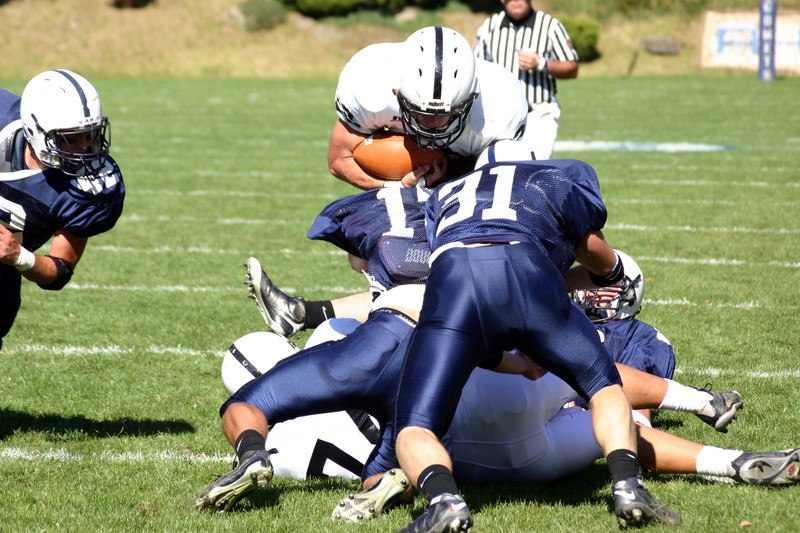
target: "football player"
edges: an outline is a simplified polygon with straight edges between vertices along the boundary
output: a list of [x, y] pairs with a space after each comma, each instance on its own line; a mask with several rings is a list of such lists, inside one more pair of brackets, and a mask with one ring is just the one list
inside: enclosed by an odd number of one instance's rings
[[[272, 471], [269, 456], [264, 454], [264, 436], [267, 430], [266, 419], [271, 423], [296, 416], [339, 409], [363, 409], [380, 418], [382, 425], [391, 421], [391, 413], [403, 344], [411, 332], [414, 318], [420, 307], [422, 286], [427, 270], [428, 250], [424, 243], [421, 203], [426, 193], [421, 189], [393, 189], [376, 190], [333, 202], [316, 220], [308, 235], [332, 241], [360, 259], [369, 258], [370, 275], [376, 288], [394, 287], [376, 299], [374, 315], [345, 343], [328, 344], [309, 350], [245, 388], [223, 406], [223, 429], [237, 451], [238, 462], [233, 471], [217, 480], [194, 503], [199, 508], [230, 509], [235, 502], [250, 490], [267, 483]], [[385, 454], [380, 447], [375, 451], [376, 463], [363, 471], [366, 486], [370, 486], [369, 478], [381, 474], [395, 464], [391, 450], [391, 440], [384, 434]], [[296, 385], [299, 372], [305, 376], [332, 376], [298, 390]], [[252, 258], [248, 263], [249, 274], [254, 274], [253, 262], [258, 266], [258, 274], [266, 278], [257, 262]], [[332, 449], [328, 442], [324, 448]]]
[[[0, 88], [0, 344], [12, 326], [21, 303], [20, 294], [22, 276], [47, 290], [60, 290], [68, 283], [90, 237], [111, 230], [122, 212], [125, 189], [120, 169], [109, 154], [110, 138], [108, 118], [102, 113], [100, 98], [95, 88], [85, 78], [67, 69], [45, 71], [31, 79], [20, 97]], [[47, 255], [33, 253], [52, 237]]]
[[[590, 404], [595, 437], [603, 450], [613, 481], [614, 512], [621, 527], [654, 522], [677, 527], [681, 516], [654, 498], [641, 483], [631, 406], [622, 389], [620, 375], [585, 314], [571, 304], [564, 279], [567, 270], [574, 288], [579, 282], [595, 288], [619, 283], [625, 275], [621, 259], [606, 242], [601, 231], [607, 215], [594, 168], [575, 160], [497, 163], [482, 166], [464, 177], [438, 185], [426, 204], [427, 234], [432, 251], [431, 266], [420, 317], [407, 352], [400, 381], [395, 416], [396, 450], [400, 466], [428, 501], [427, 509], [403, 531], [444, 531], [456, 525], [465, 531], [472, 527], [472, 517], [455, 481], [451, 459], [441, 440], [455, 413], [459, 397], [475, 367], [492, 368], [500, 362], [505, 350], [517, 348], [565, 381]], [[581, 266], [569, 270], [576, 258]]]
[[[562, 408], [563, 404], [577, 398], [576, 393], [551, 373], [535, 381], [476, 368], [465, 386], [455, 417], [443, 440], [453, 458], [455, 475], [459, 480], [474, 483], [530, 482], [543, 483], [557, 480], [586, 467], [603, 456], [591, 430], [591, 414], [579, 408]], [[373, 420], [368, 423], [350, 411], [299, 417], [273, 426], [268, 434], [275, 474], [301, 479], [323, 476], [336, 476], [358, 480], [375, 444]], [[643, 465], [649, 471], [661, 473], [694, 473], [725, 478], [742, 483], [773, 486], [800, 483], [800, 448], [777, 452], [746, 452], [736, 449], [724, 449], [685, 440], [642, 424], [637, 426], [637, 437]], [[232, 393], [250, 380], [267, 372], [281, 360], [298, 352], [297, 347], [283, 337], [267, 332], [254, 332], [236, 340], [226, 354], [222, 366], [222, 377], [226, 389]], [[374, 485], [365, 484], [366, 491], [348, 496], [334, 510], [333, 517], [357, 522], [374, 517], [393, 503], [411, 485], [401, 469], [392, 469]], [[639, 382], [631, 397], [633, 406], [657, 406], [664, 389], [663, 379], [620, 367], [624, 382]], [[322, 325], [307, 340], [306, 348], [340, 340], [361, 325], [353, 319], [334, 319]], [[637, 397], [645, 388], [650, 391]]]
[[389, 131], [408, 134], [422, 147], [445, 149], [449, 156], [445, 168], [421, 166], [401, 179], [403, 186], [414, 186], [422, 176], [429, 187], [444, 176], [460, 176], [473, 166], [476, 158], [487, 146], [498, 140], [519, 138], [524, 132], [528, 106], [523, 87], [516, 77], [499, 65], [475, 58], [470, 45], [464, 37], [450, 28], [433, 26], [418, 30], [401, 43], [384, 43], [371, 45], [356, 53], [345, 66], [340, 75], [336, 92], [335, 103], [338, 120], [332, 131], [328, 153], [328, 167], [334, 176], [362, 189], [369, 189], [384, 186], [385, 182], [364, 171], [353, 159], [354, 149], [372, 133]]
[[[421, 303], [429, 253], [424, 235], [423, 206], [428, 194], [423, 188], [380, 188], [335, 201], [323, 210], [309, 230], [309, 238], [328, 240], [348, 251], [354, 265], [364, 261], [374, 286], [385, 290], [375, 300], [368, 320], [340, 343], [327, 343], [304, 351], [237, 390], [221, 408], [223, 432], [236, 451], [237, 457], [233, 470], [217, 479], [193, 503], [197, 509], [229, 510], [239, 499], [258, 487], [266, 486], [274, 472], [265, 444], [269, 425], [304, 415], [352, 409], [363, 410], [381, 419], [383, 425], [370, 461], [377, 475], [396, 466], [390, 422], [393, 409], [396, 380], [409, 334], [415, 324], [414, 311]], [[305, 387], [297, 388], [297, 375], [304, 376]], [[373, 474], [365, 470], [362, 474], [366, 479]], [[405, 253], [415, 249], [419, 253]]]

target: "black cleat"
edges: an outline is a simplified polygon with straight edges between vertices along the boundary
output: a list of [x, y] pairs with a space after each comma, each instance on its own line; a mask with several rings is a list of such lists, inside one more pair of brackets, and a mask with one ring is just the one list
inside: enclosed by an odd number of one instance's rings
[[800, 479], [800, 448], [779, 452], [745, 452], [732, 462], [735, 473], [733, 477], [736, 481], [759, 485], [778, 485], [797, 484]]
[[236, 460], [232, 470], [218, 478], [201, 493], [195, 500], [193, 505], [196, 510], [215, 510], [221, 512], [228, 512], [241, 499], [256, 489], [265, 489], [273, 477], [273, 468], [269, 458], [270, 454], [265, 449], [245, 454], [241, 461]]
[[472, 518], [466, 503], [460, 495], [443, 494], [430, 503], [423, 514], [418, 517], [399, 533], [467, 533], [471, 531], [472, 525]]
[[244, 265], [246, 267], [245, 282], [248, 287], [248, 296], [255, 301], [259, 310], [269, 329], [274, 333], [288, 337], [304, 330], [306, 314], [305, 302], [302, 298], [289, 296], [272, 283], [257, 258], [250, 257]]
[[681, 518], [678, 513], [670, 509], [651, 495], [647, 489], [643, 487], [639, 478], [634, 477], [617, 483], [613, 486], [614, 510], [621, 528], [624, 529], [630, 526], [638, 527], [650, 523], [656, 523], [671, 526], [677, 526], [681, 524]]
[[712, 399], [709, 402], [710, 408], [714, 413], [709, 415], [696, 413], [696, 416], [711, 426], [716, 430], [723, 433], [727, 433], [727, 427], [732, 421], [736, 419], [736, 414], [739, 409], [743, 408], [743, 400], [740, 394], [735, 391], [717, 392], [704, 389], [699, 389], [712, 395]]

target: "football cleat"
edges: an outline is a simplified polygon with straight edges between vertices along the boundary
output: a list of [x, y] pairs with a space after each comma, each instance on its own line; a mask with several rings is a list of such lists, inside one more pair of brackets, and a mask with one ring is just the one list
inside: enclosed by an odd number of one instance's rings
[[657, 523], [669, 526], [677, 526], [681, 524], [681, 518], [678, 513], [670, 509], [651, 495], [647, 489], [642, 486], [640, 479], [634, 477], [616, 483], [613, 488], [614, 508], [620, 527], [624, 529], [630, 526], [640, 526], [650, 523]]
[[741, 395], [735, 391], [717, 392], [704, 389], [699, 389], [712, 395], [709, 405], [713, 414], [705, 414], [695, 413], [698, 418], [710, 425], [716, 430], [723, 433], [727, 433], [727, 427], [732, 421], [736, 419], [736, 412], [744, 407]]
[[351, 494], [346, 498], [340, 501], [332, 513], [332, 518], [356, 522], [364, 521], [373, 518], [397, 502], [410, 485], [408, 478], [400, 468], [388, 470], [370, 489], [355, 494]]
[[735, 473], [733, 477], [736, 481], [759, 485], [776, 485], [797, 484], [800, 480], [800, 448], [779, 452], [745, 452], [732, 462]]
[[466, 503], [460, 495], [444, 494], [433, 499], [423, 514], [418, 517], [399, 533], [467, 533], [471, 531], [472, 525], [472, 518]]
[[306, 316], [305, 301], [301, 298], [288, 296], [272, 283], [257, 258], [250, 257], [244, 265], [246, 268], [245, 283], [248, 287], [248, 296], [255, 301], [259, 310], [269, 329], [274, 333], [288, 337], [304, 330]]
[[265, 489], [273, 477], [273, 468], [270, 461], [270, 454], [266, 449], [245, 453], [241, 460], [236, 459], [232, 470], [218, 478], [201, 493], [195, 500], [193, 505], [196, 510], [215, 510], [219, 512], [228, 512], [241, 499], [257, 489]]

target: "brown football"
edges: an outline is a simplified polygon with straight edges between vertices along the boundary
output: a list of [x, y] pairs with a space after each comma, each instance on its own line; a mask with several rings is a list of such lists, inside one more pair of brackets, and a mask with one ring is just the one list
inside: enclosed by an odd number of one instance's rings
[[445, 153], [438, 149], [426, 150], [417, 145], [410, 137], [399, 133], [375, 133], [368, 137], [356, 147], [353, 153], [356, 163], [367, 172], [379, 178], [386, 180], [398, 180], [416, 168], [425, 165], [431, 165], [436, 159], [440, 165], [444, 164]]

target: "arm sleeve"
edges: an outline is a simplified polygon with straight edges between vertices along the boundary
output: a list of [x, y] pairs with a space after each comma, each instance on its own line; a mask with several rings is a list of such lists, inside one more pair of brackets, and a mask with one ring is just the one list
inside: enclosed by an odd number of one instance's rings
[[568, 231], [576, 243], [583, 239], [590, 232], [602, 229], [607, 219], [607, 210], [602, 199], [596, 174], [590, 166], [576, 161], [576, 165], [570, 173], [574, 179], [572, 186], [565, 198], [562, 213], [568, 213], [565, 222]]
[[578, 61], [579, 57], [566, 30], [560, 21], [554, 19], [549, 32], [549, 37], [552, 47], [554, 58], [559, 61]]

